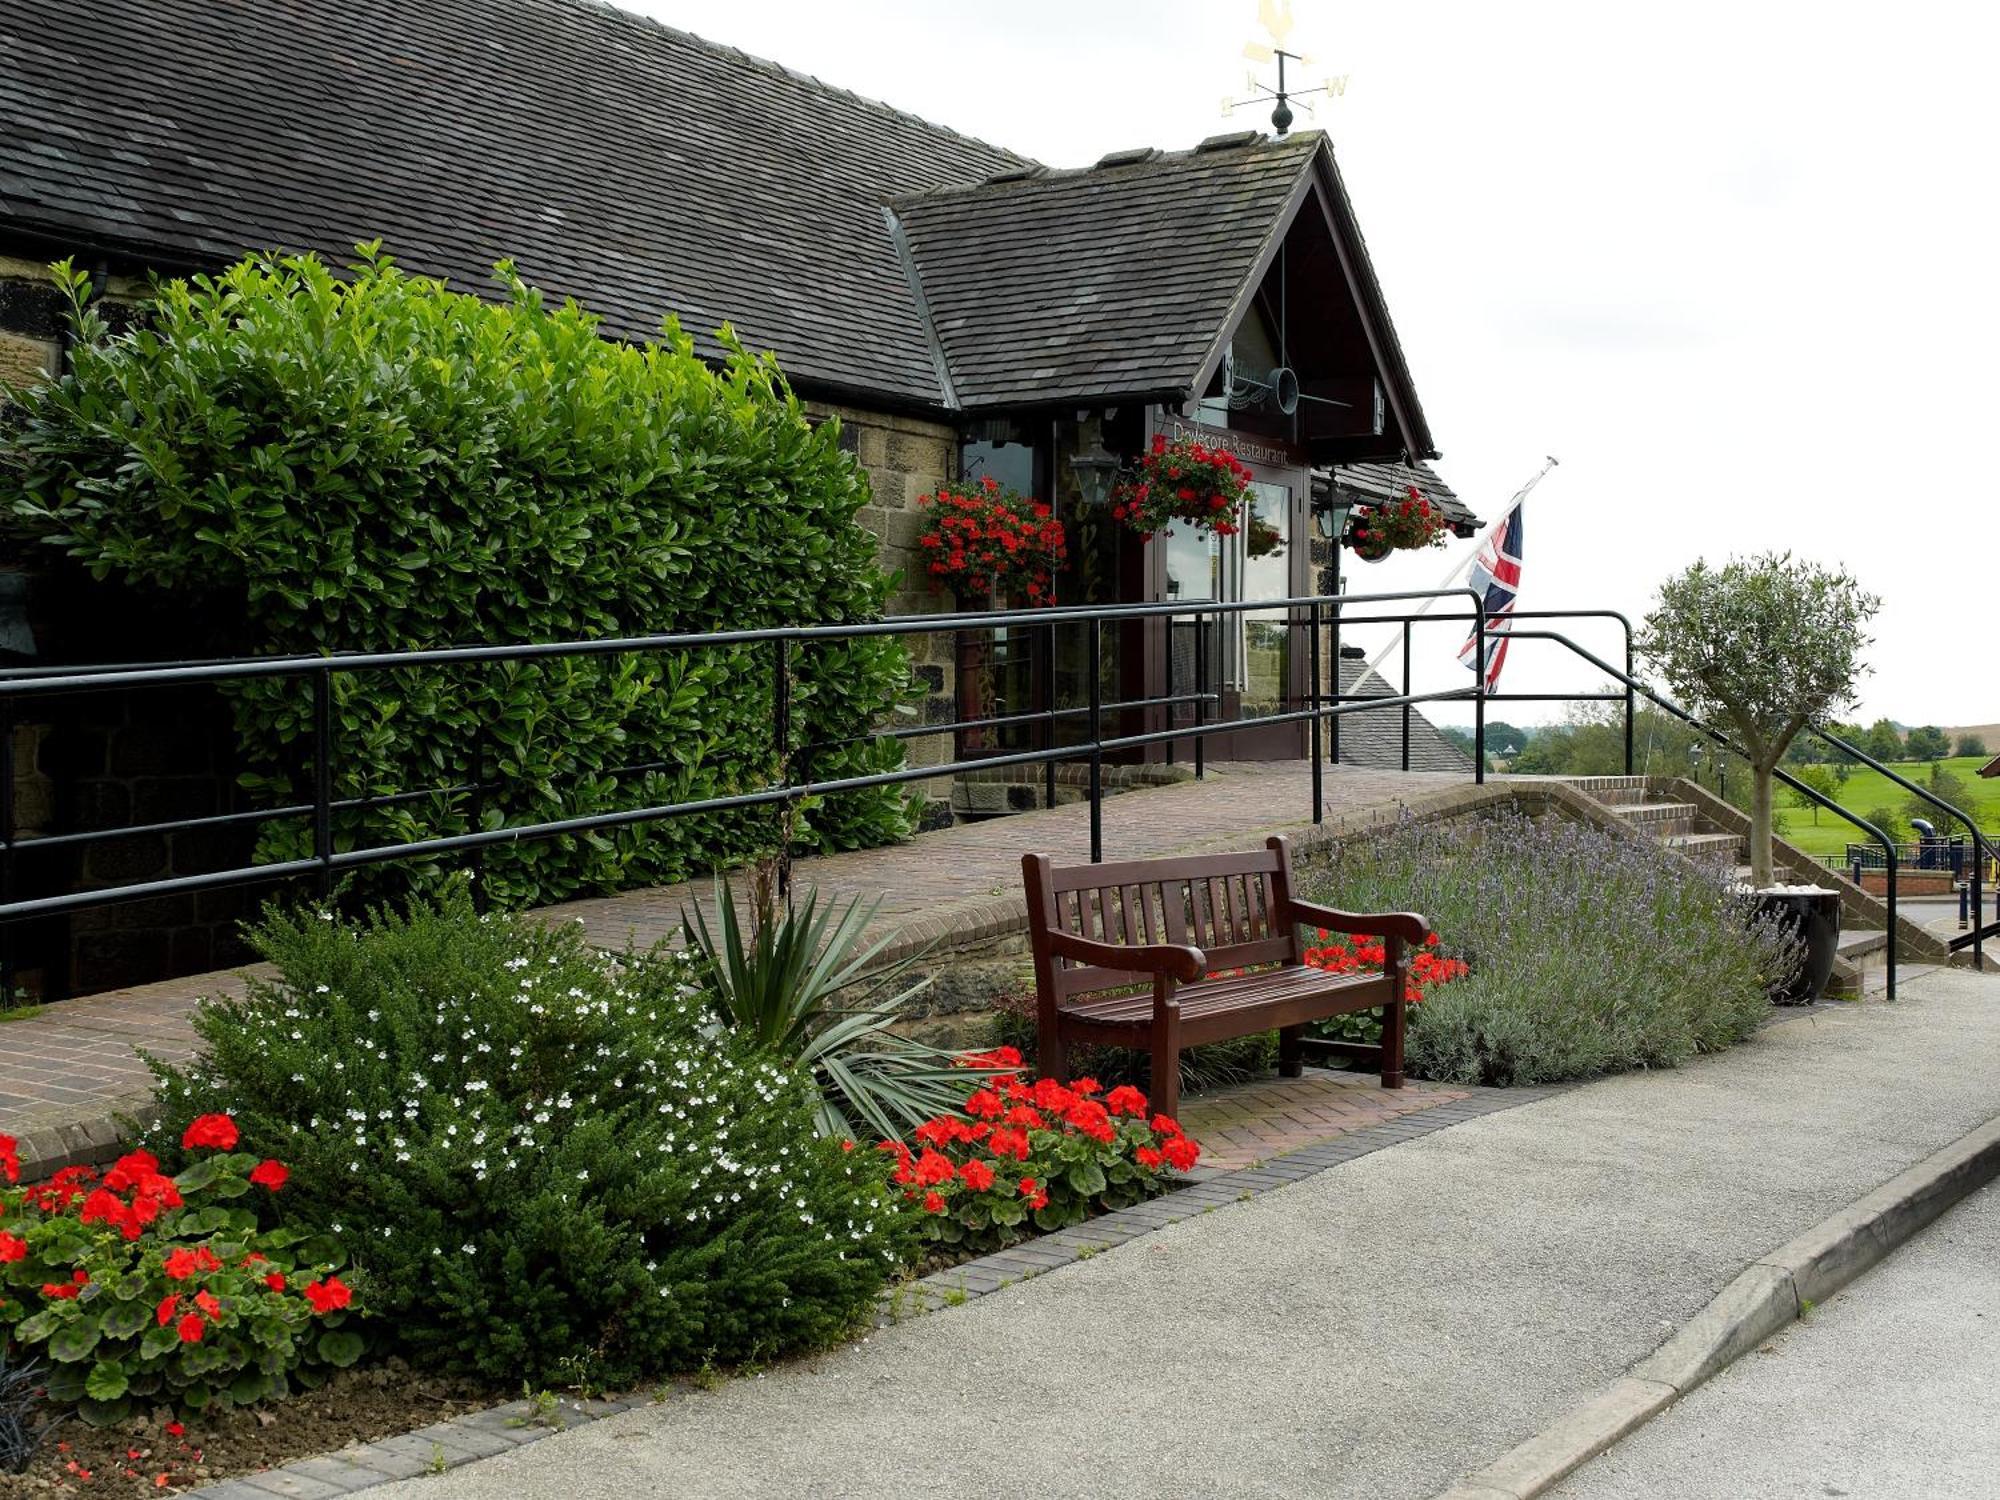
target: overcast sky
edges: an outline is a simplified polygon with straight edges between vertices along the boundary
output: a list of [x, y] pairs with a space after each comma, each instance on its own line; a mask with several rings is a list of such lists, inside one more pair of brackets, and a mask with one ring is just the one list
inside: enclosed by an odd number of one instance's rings
[[[1848, 566], [1884, 599], [1862, 711], [1945, 725], [2000, 722], [2000, 523], [1988, 431], [1999, 393], [1991, 66], [2000, 13], [1974, 4], [1591, 3], [1296, 0], [1294, 42], [1320, 74], [1347, 74], [1346, 94], [1299, 124], [1328, 127], [1453, 486], [1488, 521], [1549, 453], [1562, 461], [1531, 499], [1521, 608], [1646, 608], [1661, 577], [1695, 559], [1778, 547]], [[1254, 0], [810, 0], [637, 0], [636, 9], [1059, 166], [1133, 146], [1183, 147], [1220, 130], [1267, 124], [1268, 108], [1221, 119], [1221, 98], [1245, 92], [1244, 42], [1261, 36]], [[1517, 645], [1502, 690], [1557, 691], [1590, 685], [1548, 645]], [[1431, 587], [1472, 544], [1365, 566], [1351, 588]], [[1437, 687], [1463, 682], [1449, 630], [1437, 626], [1417, 676]], [[1509, 706], [1522, 721], [1561, 713]]]

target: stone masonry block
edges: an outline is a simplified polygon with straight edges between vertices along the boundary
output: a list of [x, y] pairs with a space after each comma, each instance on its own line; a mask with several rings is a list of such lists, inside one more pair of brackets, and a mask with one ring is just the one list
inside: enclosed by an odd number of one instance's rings
[[0, 385], [25, 386], [38, 383], [58, 366], [57, 347], [53, 341], [26, 337], [14, 333], [0, 332]]

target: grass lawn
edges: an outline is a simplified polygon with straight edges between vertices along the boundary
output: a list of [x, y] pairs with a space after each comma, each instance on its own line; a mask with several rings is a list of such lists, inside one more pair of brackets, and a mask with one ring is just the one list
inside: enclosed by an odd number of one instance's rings
[[[1815, 812], [1791, 805], [1791, 794], [1780, 786], [1777, 796], [1788, 826], [1784, 838], [1815, 855], [1840, 855], [1849, 841], [1863, 838], [1858, 831], [1830, 812]], [[1982, 832], [1991, 836], [2000, 833], [2000, 778], [1982, 779], [1976, 774], [1989, 757], [1953, 757], [1941, 763], [1965, 784], [1964, 809], [1977, 818]], [[1884, 805], [1902, 813], [1902, 803], [1909, 794], [1870, 768], [1854, 767], [1848, 781], [1835, 794], [1835, 799], [1861, 817]], [[1910, 780], [1924, 785], [1929, 773], [1928, 763], [1898, 764], [1893, 768]]]

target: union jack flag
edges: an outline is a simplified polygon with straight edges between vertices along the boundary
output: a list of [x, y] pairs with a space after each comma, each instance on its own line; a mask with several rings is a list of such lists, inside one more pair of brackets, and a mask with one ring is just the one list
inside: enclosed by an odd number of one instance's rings
[[[1484, 598], [1489, 638], [1485, 668], [1486, 691], [1496, 691], [1509, 643], [1507, 636], [1519, 586], [1522, 557], [1524, 500], [1517, 500], [1512, 509], [1486, 534], [1472, 567], [1469, 582]], [[1479, 642], [1476, 624], [1458, 657], [1468, 670], [1478, 671]]]

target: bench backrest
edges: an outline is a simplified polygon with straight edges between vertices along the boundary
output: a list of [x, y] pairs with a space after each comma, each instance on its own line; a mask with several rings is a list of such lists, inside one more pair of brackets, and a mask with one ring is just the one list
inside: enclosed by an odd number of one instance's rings
[[[1158, 943], [1192, 944], [1204, 950], [1211, 971], [1302, 959], [1296, 926], [1276, 915], [1293, 896], [1289, 848], [1283, 836], [1273, 836], [1263, 850], [1173, 857], [1130, 862], [1054, 867], [1045, 855], [1024, 858], [1030, 931], [1063, 931], [1091, 940], [1122, 945]], [[1151, 983], [1149, 974], [1047, 958], [1042, 944], [1035, 944], [1039, 986], [1057, 1001], [1081, 993]]]

